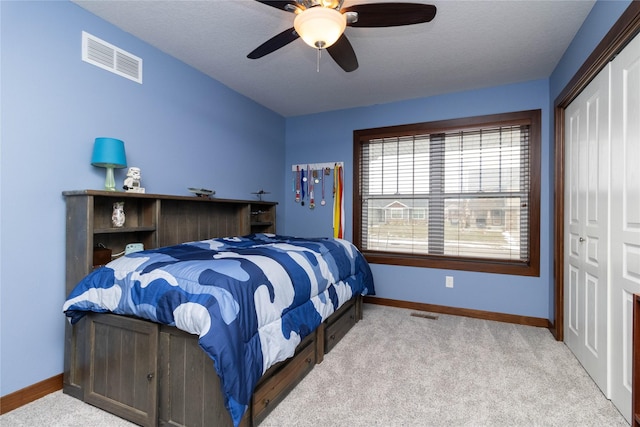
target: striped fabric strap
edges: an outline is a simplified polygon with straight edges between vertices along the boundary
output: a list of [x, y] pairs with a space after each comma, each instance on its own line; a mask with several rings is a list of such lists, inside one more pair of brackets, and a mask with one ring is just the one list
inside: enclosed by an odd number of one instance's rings
[[343, 198], [343, 169], [341, 165], [336, 165], [334, 171], [334, 204], [333, 209], [334, 213], [333, 220], [333, 230], [335, 238], [343, 238], [344, 211]]

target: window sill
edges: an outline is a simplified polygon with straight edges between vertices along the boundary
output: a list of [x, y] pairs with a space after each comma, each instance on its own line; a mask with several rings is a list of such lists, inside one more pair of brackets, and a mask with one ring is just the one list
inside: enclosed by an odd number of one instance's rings
[[470, 259], [450, 258], [443, 256], [424, 256], [405, 254], [398, 254], [384, 253], [361, 250], [368, 262], [372, 264], [381, 264], [405, 266], [443, 269], [444, 270], [456, 270], [471, 271], [489, 273], [540, 277], [539, 264], [534, 263], [506, 262], [497, 260], [481, 259]]

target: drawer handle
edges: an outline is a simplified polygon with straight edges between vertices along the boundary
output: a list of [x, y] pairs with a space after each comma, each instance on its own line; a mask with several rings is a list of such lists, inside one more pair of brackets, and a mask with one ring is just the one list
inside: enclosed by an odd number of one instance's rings
[[146, 378], [147, 378], [148, 381], [151, 381], [154, 377], [154, 373], [149, 373]]
[[312, 359], [311, 358], [307, 358], [306, 360], [307, 364], [311, 364], [312, 363]]
[[264, 405], [265, 407], [269, 405], [270, 401], [269, 399], [265, 399], [264, 401]]
[[336, 339], [335, 338], [335, 334], [332, 334], [329, 338], [332, 340]]

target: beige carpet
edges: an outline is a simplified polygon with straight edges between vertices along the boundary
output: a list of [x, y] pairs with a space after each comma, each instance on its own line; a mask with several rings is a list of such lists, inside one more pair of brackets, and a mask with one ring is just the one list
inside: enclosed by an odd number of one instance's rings
[[564, 344], [556, 341], [547, 329], [508, 324], [453, 316], [440, 315], [436, 321], [410, 316], [413, 311], [365, 304], [364, 318], [326, 358], [265, 421], [262, 426], [348, 426], [628, 426], [625, 420], [600, 391]]
[[[609, 426], [629, 426], [618, 411], [602, 394], [565, 345], [555, 341], [547, 329], [443, 315], [434, 320], [409, 316], [413, 311], [394, 308], [364, 304], [364, 318], [265, 420], [261, 427], [302, 426]], [[57, 392], [0, 417], [0, 426], [129, 426], [126, 422]]]

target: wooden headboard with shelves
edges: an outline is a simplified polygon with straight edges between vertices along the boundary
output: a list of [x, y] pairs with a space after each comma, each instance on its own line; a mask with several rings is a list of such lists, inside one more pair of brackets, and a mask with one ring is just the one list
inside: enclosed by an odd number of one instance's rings
[[[186, 242], [219, 237], [236, 236], [262, 232], [275, 233], [276, 202], [179, 196], [86, 190], [62, 192], [66, 202], [66, 238], [67, 268], [66, 289], [67, 295], [77, 283], [93, 269], [93, 249], [99, 245], [106, 247], [116, 254], [124, 251], [126, 245], [134, 242], [143, 244], [146, 249], [168, 246]], [[125, 222], [123, 227], [114, 227], [111, 220], [114, 202], [124, 202]]]

